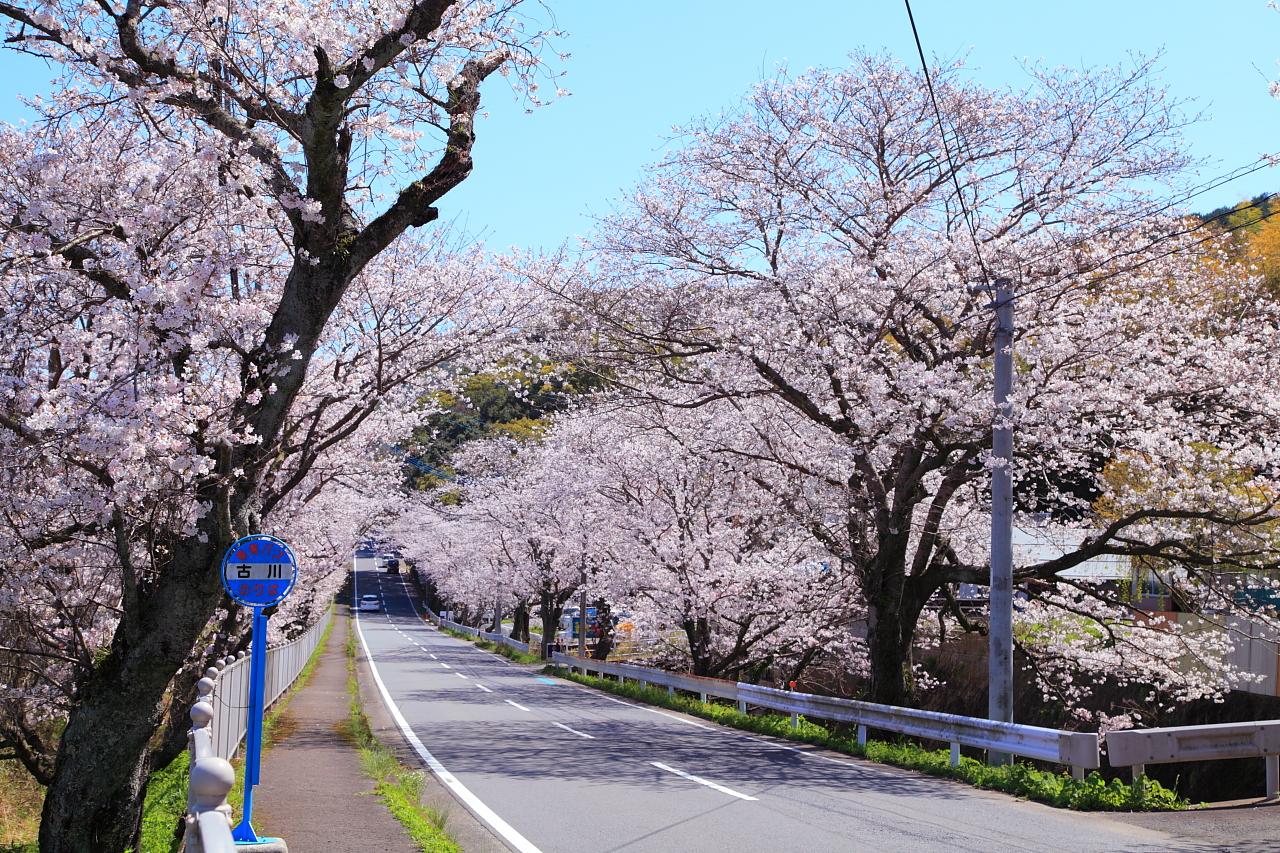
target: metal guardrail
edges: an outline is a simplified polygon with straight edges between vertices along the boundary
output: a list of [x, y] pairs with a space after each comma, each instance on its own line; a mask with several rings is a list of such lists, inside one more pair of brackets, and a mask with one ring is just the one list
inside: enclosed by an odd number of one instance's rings
[[568, 667], [652, 685], [698, 694], [704, 702], [709, 695], [735, 702], [741, 712], [753, 705], [790, 714], [793, 726], [798, 726], [800, 716], [856, 724], [858, 743], [865, 743], [868, 729], [884, 730], [951, 744], [951, 764], [958, 764], [962, 745], [1067, 765], [1075, 778], [1082, 778], [1086, 770], [1101, 766], [1097, 734], [1065, 731], [816, 695], [670, 672], [647, 667], [585, 659], [556, 652], [552, 661]]
[[[229, 760], [236, 752], [247, 731], [249, 696], [249, 660], [242, 651], [235, 659], [219, 661], [221, 667], [214, 696], [219, 710], [213, 727], [214, 741], [214, 755]], [[270, 707], [294, 682], [314, 651], [331, 620], [333, 607], [329, 607], [322, 617], [297, 638], [268, 648], [266, 658], [265, 707]]]
[[499, 631], [495, 633], [481, 631], [479, 636], [488, 641], [505, 645], [518, 651], [525, 654], [529, 653], [530, 645], [508, 636]]
[[1144, 773], [1146, 764], [1170, 763], [1241, 758], [1264, 758], [1266, 771], [1266, 798], [1273, 799], [1280, 795], [1280, 720], [1116, 731], [1106, 734], [1106, 746], [1110, 764], [1114, 767], [1130, 766], [1135, 780]]

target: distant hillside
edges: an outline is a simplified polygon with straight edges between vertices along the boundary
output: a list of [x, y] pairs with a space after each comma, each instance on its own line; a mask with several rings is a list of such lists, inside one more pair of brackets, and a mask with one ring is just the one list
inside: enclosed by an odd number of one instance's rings
[[1263, 277], [1266, 291], [1274, 297], [1280, 296], [1280, 215], [1280, 198], [1268, 193], [1198, 216], [1210, 230], [1233, 233], [1225, 248], [1238, 259], [1250, 262]]
[[1273, 197], [1273, 193], [1264, 193], [1231, 206], [1225, 206], [1198, 216], [1201, 220], [1207, 222], [1212, 221], [1224, 230], [1233, 230], [1237, 228], [1255, 229], [1251, 227], [1270, 217], [1280, 211], [1280, 198]]

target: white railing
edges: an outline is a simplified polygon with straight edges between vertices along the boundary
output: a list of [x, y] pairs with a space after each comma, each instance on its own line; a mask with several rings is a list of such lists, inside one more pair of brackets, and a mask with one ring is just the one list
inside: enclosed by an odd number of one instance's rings
[[704, 703], [710, 695], [735, 702], [741, 712], [755, 706], [790, 714], [793, 726], [798, 726], [800, 716], [856, 724], [858, 743], [865, 744], [868, 729], [877, 729], [951, 744], [951, 764], [958, 764], [962, 745], [1070, 766], [1073, 776], [1081, 779], [1086, 771], [1101, 766], [1097, 734], [1065, 731], [961, 716], [783, 690], [744, 683], [694, 676], [646, 667], [586, 659], [555, 652], [553, 662], [571, 668], [637, 681], [644, 686], [654, 685], [667, 688], [668, 694], [678, 690], [698, 694]]
[[192, 727], [189, 733], [190, 764], [184, 850], [188, 853], [235, 853], [236, 846], [232, 836], [231, 809], [225, 800], [235, 781], [234, 770], [228, 761], [215, 753], [212, 723], [215, 718], [215, 709], [210, 701], [219, 673], [218, 668], [210, 667], [197, 685], [198, 698], [190, 712]]
[[1275, 799], [1280, 793], [1280, 720], [1114, 731], [1105, 737], [1108, 757], [1112, 767], [1130, 766], [1135, 780], [1144, 774], [1146, 764], [1170, 763], [1241, 758], [1263, 758], [1265, 763], [1267, 799]]
[[[248, 719], [249, 660], [242, 651], [235, 659], [220, 659], [197, 684], [198, 699], [190, 713], [193, 724], [189, 737], [191, 759], [188, 789], [188, 807], [183, 849], [188, 853], [233, 853], [237, 849], [231, 834], [231, 807], [225, 800], [235, 781], [234, 770], [229, 761], [246, 734]], [[269, 707], [296, 680], [317, 646], [331, 620], [333, 607], [328, 607], [321, 618], [296, 639], [267, 648], [266, 660], [265, 707]]]
[[[247, 731], [249, 695], [249, 658], [242, 652], [233, 660], [221, 661], [215, 696], [218, 712], [213, 720], [214, 754], [229, 760], [236, 752]], [[318, 645], [332, 617], [332, 607], [329, 607], [321, 618], [297, 638], [268, 648], [266, 659], [266, 680], [264, 692], [264, 708], [270, 707], [294, 682]]]

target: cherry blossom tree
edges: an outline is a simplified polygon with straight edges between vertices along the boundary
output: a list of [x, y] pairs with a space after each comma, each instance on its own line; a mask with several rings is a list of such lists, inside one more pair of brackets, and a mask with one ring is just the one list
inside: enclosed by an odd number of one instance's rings
[[[1175, 181], [1182, 166], [1178, 114], [1151, 79], [1149, 65], [1082, 73], [1035, 71], [1027, 91], [991, 91], [966, 83], [952, 67], [934, 79], [943, 125], [939, 127], [922, 76], [880, 56], [855, 56], [849, 69], [770, 79], [751, 92], [741, 109], [693, 126], [621, 213], [602, 226], [593, 264], [536, 275], [583, 320], [585, 353], [611, 363], [639, 398], [683, 408], [731, 405], [738, 424], [707, 434], [721, 453], [773, 467], [773, 475], [758, 478], [857, 577], [856, 594], [865, 611], [871, 699], [904, 704], [913, 694], [912, 650], [924, 610], [960, 583], [986, 584], [994, 322], [990, 293], [972, 287], [1005, 275], [1016, 288], [1015, 485], [1023, 524], [1041, 516], [1083, 532], [1063, 556], [1015, 567], [1022, 592], [1063, 611], [1070, 598], [1056, 590], [1060, 572], [1103, 554], [1165, 560], [1182, 566], [1199, 590], [1219, 589], [1222, 574], [1275, 567], [1276, 450], [1269, 438], [1277, 423], [1276, 306], [1261, 299], [1248, 272], [1226, 262], [1203, 264], [1198, 238], [1181, 220], [1153, 214], [1152, 182]], [[1132, 466], [1128, 479], [1106, 476], [1109, 462]], [[1103, 609], [1075, 608], [1105, 626]]]
[[842, 633], [853, 616], [844, 607], [853, 597], [840, 587], [853, 581], [757, 481], [762, 474], [751, 464], [716, 454], [718, 439], [704, 440], [734, 428], [723, 407], [707, 407], [696, 411], [606, 407], [559, 421], [547, 439], [548, 449], [559, 457], [574, 459], [575, 469], [591, 472], [599, 505], [596, 534], [590, 542], [604, 567], [601, 580], [614, 603], [631, 611], [630, 619], [662, 641], [664, 626], [677, 627], [684, 641], [673, 648], [695, 675], [756, 678], [771, 666], [794, 678]]
[[431, 576], [443, 598], [470, 605], [475, 611], [483, 611], [498, 599], [537, 606], [542, 624], [543, 657], [557, 633], [565, 605], [601, 569], [601, 555], [592, 542], [608, 530], [596, 517], [590, 472], [577, 467], [576, 460], [538, 443], [521, 444], [502, 439], [481, 441], [464, 450], [463, 467], [471, 473], [459, 506], [414, 511], [417, 518], [436, 513], [434, 526], [419, 524], [418, 533], [405, 544], [423, 572]]
[[536, 104], [543, 34], [525, 24], [516, 2], [230, 4], [127, 1], [117, 5], [64, 2], [0, 3], [8, 45], [57, 62], [66, 72], [35, 127], [4, 132], [0, 285], [6, 289], [0, 429], [12, 477], [34, 500], [8, 500], [5, 535], [30, 562], [5, 567], [6, 592], [52, 612], [79, 612], [37, 647], [18, 649], [18, 670], [34, 680], [29, 661], [61, 643], [70, 678], [33, 687], [59, 694], [69, 714], [51, 762], [49, 744], [31, 744], [32, 766], [51, 780], [40, 834], [42, 851], [123, 849], [135, 843], [146, 777], [179, 749], [191, 679], [239, 631], [240, 614], [224, 610], [217, 570], [222, 551], [237, 535], [302, 520], [359, 467], [340, 447], [363, 429], [409, 425], [382, 413], [407, 406], [404, 382], [438, 376], [447, 362], [501, 326], [507, 302], [476, 300], [476, 284], [492, 281], [473, 256], [439, 267], [432, 247], [407, 244], [405, 233], [438, 218], [437, 203], [470, 173], [482, 82], [496, 72], [507, 76], [530, 104]]

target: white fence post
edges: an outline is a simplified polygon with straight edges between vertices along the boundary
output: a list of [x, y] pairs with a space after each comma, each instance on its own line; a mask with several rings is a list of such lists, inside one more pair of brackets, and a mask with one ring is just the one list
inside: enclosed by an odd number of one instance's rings
[[214, 753], [214, 735], [211, 725], [216, 716], [214, 707], [209, 700], [215, 688], [218, 670], [211, 667], [197, 684], [198, 699], [190, 711], [192, 726], [189, 735], [190, 765], [188, 791], [188, 810], [184, 820], [184, 850], [190, 853], [234, 853], [236, 848], [231, 833], [231, 807], [225, 800], [235, 781], [234, 771], [229, 762]]

